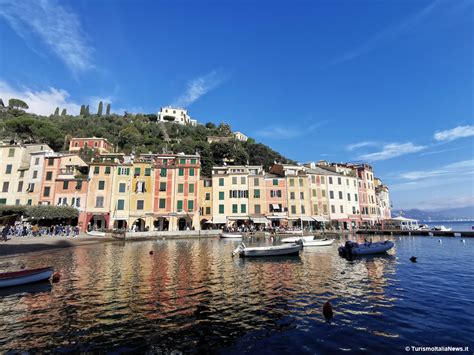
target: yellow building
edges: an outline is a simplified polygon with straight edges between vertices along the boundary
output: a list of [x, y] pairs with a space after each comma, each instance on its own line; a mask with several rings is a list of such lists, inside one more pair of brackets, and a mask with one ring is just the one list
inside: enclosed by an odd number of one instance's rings
[[201, 229], [207, 229], [211, 225], [213, 209], [213, 195], [212, 178], [201, 178], [199, 184], [199, 195], [198, 200], [200, 204], [200, 221]]
[[131, 189], [129, 192], [130, 203], [129, 201], [129, 215], [128, 224], [134, 231], [144, 231], [153, 230], [153, 194], [154, 190], [153, 186], [154, 180], [153, 167], [152, 160], [140, 156], [134, 160], [131, 169]]
[[267, 204], [266, 199], [266, 194], [265, 173], [262, 166], [248, 166], [248, 176], [249, 198], [249, 216], [251, 221], [254, 225], [258, 225], [262, 227], [267, 226], [270, 222], [265, 216], [268, 212]]
[[132, 189], [132, 180], [133, 168], [131, 162], [118, 162], [113, 168], [113, 172], [114, 176], [113, 180], [111, 202], [111, 219], [110, 223], [112, 228], [117, 229], [129, 229], [130, 205], [130, 196]]

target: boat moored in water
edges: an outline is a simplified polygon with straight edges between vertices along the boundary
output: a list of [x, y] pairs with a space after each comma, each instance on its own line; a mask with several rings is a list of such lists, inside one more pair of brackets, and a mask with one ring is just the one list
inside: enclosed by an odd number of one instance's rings
[[445, 227], [444, 225], [438, 225], [440, 226], [435, 226], [431, 229], [434, 231], [445, 231], [447, 232], [452, 230], [452, 228]]
[[300, 240], [311, 241], [315, 238], [314, 237], [313, 235], [309, 236], [299, 236], [283, 238], [281, 241], [283, 243], [295, 243]]
[[87, 231], [87, 234], [91, 236], [101, 236], [101, 237], [105, 236], [105, 232], [99, 231]]
[[53, 272], [53, 267], [47, 267], [43, 268], [39, 268], [35, 269], [24, 270], [13, 272], [0, 273], [0, 288], [6, 287], [17, 286], [37, 282], [48, 280], [52, 276]]
[[308, 241], [304, 240], [302, 240], [303, 247], [314, 247], [325, 246], [329, 246], [333, 244], [335, 240], [333, 239], [323, 238], [325, 239], [316, 239]]
[[236, 255], [237, 254], [242, 257], [255, 257], [272, 256], [295, 255], [299, 253], [302, 247], [302, 244], [288, 244], [273, 246], [247, 247], [243, 242], [233, 251], [232, 255]]
[[220, 238], [225, 238], [238, 239], [242, 239], [243, 235], [242, 234], [234, 233], [221, 233], [220, 236]]
[[339, 254], [344, 257], [350, 257], [354, 255], [356, 256], [361, 255], [367, 255], [374, 254], [383, 253], [391, 249], [394, 245], [394, 243], [390, 241], [370, 242], [366, 242], [362, 244], [354, 243], [356, 242], [347, 241], [344, 246], [340, 246], [338, 249]]

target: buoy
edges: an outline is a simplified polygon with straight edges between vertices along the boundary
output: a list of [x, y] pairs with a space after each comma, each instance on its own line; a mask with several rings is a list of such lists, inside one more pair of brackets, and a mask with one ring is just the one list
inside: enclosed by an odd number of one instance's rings
[[464, 239], [460, 240], [463, 241], [461, 242], [465, 244], [465, 240]]
[[328, 301], [324, 303], [323, 308], [323, 313], [324, 317], [328, 320], [332, 318], [333, 316], [333, 311], [332, 306], [329, 301]]
[[415, 263], [417, 262], [417, 257], [413, 256], [410, 258], [410, 262], [411, 261]]
[[442, 241], [443, 240], [439, 239], [439, 243], [442, 243]]
[[151, 250], [150, 252], [149, 250], [149, 254], [152, 255], [155, 253]]
[[52, 280], [53, 283], [56, 283], [60, 281], [61, 275], [59, 272], [55, 272], [53, 275]]

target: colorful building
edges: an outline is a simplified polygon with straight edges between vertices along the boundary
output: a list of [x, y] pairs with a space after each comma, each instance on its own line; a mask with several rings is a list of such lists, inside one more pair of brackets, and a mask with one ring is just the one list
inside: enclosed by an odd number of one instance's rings
[[268, 173], [264, 175], [264, 190], [266, 207], [265, 210], [266, 217], [270, 220], [272, 226], [276, 227], [279, 226], [283, 227], [288, 225], [288, 206], [287, 193], [286, 178], [280, 175]]
[[88, 148], [94, 150], [101, 154], [104, 153], [112, 153], [114, 150], [114, 146], [105, 138], [90, 137], [88, 138], [71, 138], [69, 145], [69, 152], [73, 152], [78, 153], [81, 149]]

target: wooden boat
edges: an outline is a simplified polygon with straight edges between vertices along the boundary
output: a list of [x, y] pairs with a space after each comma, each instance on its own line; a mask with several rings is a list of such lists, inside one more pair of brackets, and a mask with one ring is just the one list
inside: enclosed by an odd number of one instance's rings
[[243, 235], [242, 234], [234, 233], [221, 233], [220, 236], [222, 238], [229, 238], [238, 239], [242, 239]]
[[101, 236], [101, 237], [105, 236], [105, 232], [97, 231], [87, 231], [87, 234], [91, 236]]
[[302, 244], [288, 244], [273, 246], [251, 247], [246, 247], [244, 243], [242, 243], [234, 250], [233, 255], [237, 254], [242, 257], [252, 257], [273, 256], [277, 256], [298, 254], [302, 247]]
[[0, 288], [4, 287], [8, 287], [22, 285], [42, 281], [48, 280], [52, 276], [53, 272], [53, 267], [46, 267], [44, 268], [40, 268], [34, 269], [24, 270], [13, 272], [0, 273]]
[[302, 236], [288, 237], [281, 240], [282, 243], [295, 243], [300, 240], [308, 241], [312, 241], [314, 238], [314, 236], [310, 235], [312, 236]]
[[383, 253], [387, 251], [393, 247], [394, 243], [390, 241], [377, 242], [373, 243], [369, 242], [366, 242], [362, 244], [354, 243], [356, 242], [347, 241], [344, 246], [340, 246], [338, 249], [340, 255], [345, 257], [349, 257], [353, 255], [365, 255]]
[[312, 247], [325, 246], [329, 246], [333, 244], [334, 243], [334, 239], [330, 239], [327, 238], [323, 239], [316, 239], [308, 241], [307, 241], [303, 239], [302, 241], [303, 247]]

